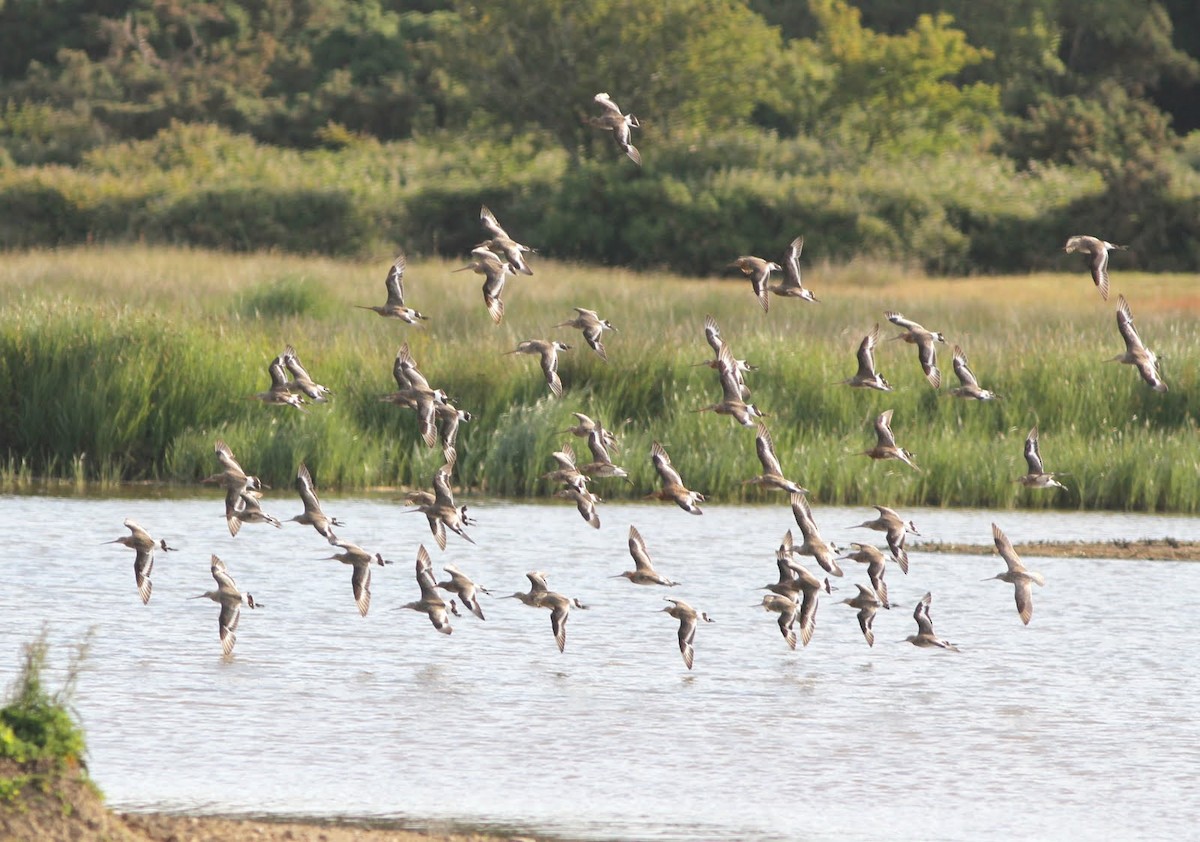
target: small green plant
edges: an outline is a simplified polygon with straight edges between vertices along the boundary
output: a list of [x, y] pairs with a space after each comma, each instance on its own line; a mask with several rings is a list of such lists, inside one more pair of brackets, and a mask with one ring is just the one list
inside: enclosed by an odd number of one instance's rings
[[[62, 766], [78, 766], [85, 751], [84, 734], [69, 711], [69, 704], [88, 646], [88, 639], [79, 644], [69, 660], [63, 685], [55, 692], [48, 691], [43, 681], [49, 647], [47, 633], [44, 629], [38, 638], [25, 646], [24, 664], [9, 693], [8, 703], [0, 710], [0, 756], [17, 762], [46, 761]], [[0, 779], [0, 795], [20, 790], [17, 779]]]

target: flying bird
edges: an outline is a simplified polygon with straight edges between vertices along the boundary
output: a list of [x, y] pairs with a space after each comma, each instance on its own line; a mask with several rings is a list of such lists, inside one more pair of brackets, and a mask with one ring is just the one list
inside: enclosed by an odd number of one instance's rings
[[1033, 612], [1032, 597], [1032, 584], [1044, 585], [1044, 577], [1041, 573], [1030, 571], [1024, 566], [1008, 538], [994, 522], [992, 528], [994, 542], [999, 553], [1005, 562], [1007, 570], [984, 581], [1000, 580], [1014, 585], [1016, 606], [1021, 620], [1026, 626], [1030, 621]]
[[379, 553], [371, 554], [353, 542], [332, 538], [331, 543], [345, 551], [328, 557], [331, 560], [337, 560], [353, 567], [351, 583], [354, 598], [361, 616], [365, 617], [368, 613], [371, 601], [370, 585], [371, 581], [371, 566], [377, 564], [381, 566], [391, 563], [383, 558]]
[[757, 425], [756, 446], [756, 453], [763, 469], [763, 473], [746, 481], [742, 484], [755, 484], [766, 488], [784, 491], [794, 494], [806, 494], [807, 490], [784, 476], [782, 470], [769, 429], [761, 422]]
[[893, 410], [889, 409], [878, 416], [874, 424], [877, 437], [877, 445], [861, 453], [875, 460], [897, 459], [917, 471], [921, 470], [913, 461], [913, 454], [907, 450], [897, 446], [894, 436], [890, 426]]
[[705, 501], [704, 495], [686, 488], [678, 471], [674, 468], [666, 451], [658, 442], [652, 442], [651, 461], [661, 480], [662, 489], [647, 495], [647, 499], [655, 499], [674, 502], [682, 509], [693, 515], [701, 515], [702, 511], [696, 503]]
[[406, 268], [406, 256], [402, 253], [397, 256], [389, 271], [384, 284], [388, 295], [384, 305], [378, 306], [354, 305], [359, 308], [372, 310], [382, 317], [396, 319], [411, 325], [418, 325], [429, 318], [413, 308], [406, 306], [404, 298], [403, 276]]
[[555, 327], [569, 327], [581, 330], [584, 338], [587, 343], [603, 361], [607, 362], [607, 355], [601, 338], [604, 330], [618, 331], [609, 320], [601, 318], [595, 311], [583, 308], [577, 307], [573, 309], [579, 314], [575, 319], [557, 324]]
[[797, 298], [814, 303], [818, 300], [812, 291], [803, 287], [799, 260], [804, 244], [803, 236], [798, 236], [789, 245], [785, 253], [782, 269], [784, 276], [784, 280], [780, 284], [768, 286], [769, 292], [782, 297]]
[[488, 207], [484, 204], [480, 211], [480, 222], [492, 237], [479, 244], [476, 249], [485, 248], [505, 258], [512, 272], [528, 275], [534, 274], [523, 258], [525, 252], [535, 253], [534, 249], [519, 243], [509, 236]]
[[218, 586], [216, 590], [209, 591], [191, 598], [207, 598], [221, 605], [219, 616], [219, 635], [224, 655], [230, 656], [236, 643], [236, 631], [240, 617], [241, 604], [245, 604], [252, 609], [263, 607], [261, 603], [257, 603], [250, 593], [240, 591], [232, 577], [228, 572], [225, 563], [215, 553], [211, 557], [210, 572]]
[[1040, 454], [1038, 427], [1034, 426], [1030, 431], [1026, 439], [1024, 447], [1024, 454], [1029, 472], [1015, 480], [1027, 488], [1047, 488], [1054, 487], [1066, 489], [1066, 487], [1055, 479], [1057, 473], [1045, 471]]
[[1118, 298], [1117, 325], [1126, 345], [1126, 351], [1122, 354], [1113, 357], [1111, 361], [1135, 366], [1142, 378], [1155, 392], [1166, 392], [1168, 387], [1161, 377], [1158, 357], [1144, 346], [1133, 324], [1133, 317], [1127, 301], [1122, 294]]
[[332, 543], [336, 540], [336, 536], [333, 532], [331, 527], [344, 525], [335, 518], [328, 518], [323, 511], [312, 480], [310, 472], [305, 464], [301, 463], [298, 469], [295, 484], [296, 488], [304, 507], [304, 512], [289, 519], [289, 522], [295, 522], [305, 525], [310, 525], [323, 537]]
[[916, 344], [918, 351], [918, 358], [924, 374], [928, 381], [935, 389], [940, 388], [941, 375], [936, 363], [936, 353], [935, 342], [947, 344], [942, 332], [928, 330], [918, 323], [906, 318], [898, 312], [889, 311], [884, 314], [892, 322], [906, 331], [892, 338], [894, 340], [901, 340], [909, 344]]
[[877, 609], [884, 606], [872, 588], [861, 584], [855, 584], [859, 594], [852, 598], [844, 598], [840, 603], [849, 605], [854, 608], [858, 609], [857, 617], [861, 630], [868, 645], [872, 648], [874, 642], [873, 623]]
[[640, 123], [634, 115], [623, 113], [606, 92], [596, 93], [593, 99], [603, 108], [603, 115], [585, 118], [585, 123], [599, 129], [611, 131], [616, 144], [636, 165], [641, 166], [642, 161], [640, 153], [631, 141], [631, 128], [640, 128]]
[[135, 551], [134, 570], [136, 587], [143, 604], [148, 604], [152, 591], [151, 574], [156, 550], [160, 548], [166, 552], [175, 549], [168, 546], [165, 540], [157, 541], [151, 537], [147, 531], [131, 519], [126, 518], [123, 525], [130, 530], [130, 536], [123, 536], [105, 543], [118, 543]]
[[628, 537], [628, 547], [635, 564], [635, 569], [631, 571], [625, 571], [611, 578], [625, 578], [634, 584], [647, 585], [676, 586], [680, 583], [671, 580], [658, 573], [654, 568], [644, 540], [638, 530], [631, 525]]
[[551, 393], [555, 397], [561, 397], [563, 387], [558, 373], [558, 353], [562, 351], [571, 350], [571, 346], [556, 340], [546, 340], [533, 339], [520, 342], [514, 350], [505, 352], [506, 355], [519, 353], [523, 354], [540, 355], [540, 361], [542, 370]]
[[960, 382], [960, 386], [951, 388], [949, 392], [952, 396], [981, 401], [992, 400], [1000, 396], [989, 390], [981, 388], [975, 376], [968, 365], [967, 357], [960, 346], [954, 345], [952, 358], [953, 370]]
[[1126, 250], [1127, 246], [1110, 243], [1093, 236], [1083, 235], [1075, 235], [1068, 238], [1063, 249], [1067, 253], [1079, 252], [1083, 255], [1091, 273], [1092, 278], [1101, 295], [1102, 299], [1107, 300], [1109, 289], [1109, 278], [1108, 274], [1109, 254], [1112, 250]]
[[510, 264], [486, 247], [476, 247], [472, 252], [472, 261], [466, 266], [452, 271], [456, 272], [470, 270], [485, 276], [482, 290], [485, 306], [493, 322], [498, 325], [502, 322], [504, 314], [504, 304], [502, 297], [508, 273], [512, 270]]
[[714, 622], [705, 612], [698, 612], [687, 603], [681, 600], [665, 598], [671, 604], [661, 610], [680, 621], [678, 633], [678, 642], [685, 665], [690, 671], [693, 667], [694, 655], [694, 640], [697, 626], [699, 619], [708, 624]]
[[438, 588], [432, 572], [431, 559], [423, 545], [419, 545], [415, 567], [416, 579], [422, 596], [419, 600], [408, 603], [401, 607], [426, 614], [434, 628], [442, 634], [450, 635], [453, 630], [449, 622], [446, 604], [438, 592]]
[[879, 327], [877, 323], [870, 332], [862, 339], [856, 354], [858, 366], [856, 373], [851, 377], [839, 382], [853, 387], [864, 388], [870, 388], [882, 391], [893, 391], [888, 381], [875, 369], [874, 350], [879, 340]]
[[782, 271], [782, 267], [775, 263], [756, 256], [740, 256], [727, 268], [737, 268], [745, 275], [749, 277], [753, 291], [765, 313], [769, 311], [768, 285], [772, 271]]
[[929, 610], [931, 602], [931, 593], [927, 592], [915, 607], [913, 615], [918, 627], [918, 634], [907, 636], [906, 641], [923, 648], [928, 647], [933, 647], [945, 649], [952, 651], [960, 651], [956, 645], [946, 640], [937, 637], [934, 632]]

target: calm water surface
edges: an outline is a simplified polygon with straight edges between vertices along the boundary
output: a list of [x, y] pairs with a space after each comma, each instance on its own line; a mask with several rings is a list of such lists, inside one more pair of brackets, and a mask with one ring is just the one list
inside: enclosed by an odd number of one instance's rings
[[[1200, 690], [1195, 618], [1200, 610], [1200, 564], [1027, 558], [1046, 578], [1029, 628], [1020, 624], [1008, 584], [980, 581], [1004, 568], [999, 558], [913, 553], [910, 575], [887, 571], [891, 598], [903, 607], [878, 614], [874, 649], [865, 646], [851, 608], [835, 603], [867, 577], [852, 561], [840, 591], [823, 600], [810, 646], [790, 652], [755, 587], [775, 579], [774, 548], [793, 521], [788, 507], [711, 506], [698, 518], [666, 505], [603, 505], [601, 531], [589, 529], [572, 507], [476, 501], [475, 547], [453, 537], [439, 553], [423, 518], [386, 499], [326, 499], [326, 510], [349, 524], [340, 534], [396, 562], [374, 572], [371, 615], [357, 616], [346, 566], [321, 558], [332, 551], [310, 527], [249, 525], [231, 539], [214, 495], [189, 500], [0, 497], [5, 523], [31, 525], [9, 551], [7, 585], [0, 594], [0, 680], [12, 681], [22, 645], [48, 624], [58, 667], [69, 643], [94, 628], [94, 642], [75, 705], [87, 729], [91, 771], [116, 809], [363, 817], [521, 827], [573, 837], [643, 839], [1185, 838], [1195, 833], [1200, 726], [1193, 702]], [[551, 586], [590, 605], [571, 614], [565, 655], [554, 646], [547, 612], [484, 596], [487, 619], [455, 618], [453, 636], [437, 635], [425, 617], [398, 607], [418, 597], [412, 562], [423, 541], [439, 567], [451, 561], [498, 595], [526, 589], [525, 570], [546, 570]], [[909, 512], [928, 539], [988, 544], [993, 519], [1015, 540], [1171, 537], [1200, 540], [1200, 518], [931, 510]], [[184, 598], [212, 588], [209, 553], [220, 554], [239, 583], [267, 607], [243, 612], [235, 655], [221, 658], [214, 603]], [[100, 542], [124, 535], [127, 516], [180, 549], [156, 558], [153, 600], [141, 606], [132, 580], [132, 550]], [[625, 544], [629, 525], [637, 524], [661, 573], [685, 583], [668, 591], [606, 578], [632, 567]], [[672, 619], [659, 611], [668, 592], [716, 618], [698, 630], [694, 672], [683, 668]], [[910, 608], [930, 589], [936, 631], [963, 647], [960, 654], [916, 649], [902, 640], [915, 630]], [[882, 539], [882, 534], [844, 528], [874, 515], [873, 510], [813, 507], [827, 541]], [[278, 490], [263, 504], [283, 519], [301, 511], [296, 498]]]

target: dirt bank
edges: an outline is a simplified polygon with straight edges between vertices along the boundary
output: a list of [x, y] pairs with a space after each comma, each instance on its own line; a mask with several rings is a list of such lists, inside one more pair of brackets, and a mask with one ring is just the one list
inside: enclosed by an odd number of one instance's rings
[[19, 795], [0, 798], [0, 839], [4, 842], [229, 842], [233, 840], [256, 840], [260, 842], [468, 842], [496, 842], [500, 840], [532, 840], [531, 836], [479, 833], [435, 826], [425, 831], [375, 827], [349, 823], [249, 820], [153, 814], [118, 814], [106, 808], [101, 797], [80, 769], [55, 770], [51, 763], [21, 764], [0, 758], [0, 794], [8, 794], [20, 782]]
[[[1102, 542], [1043, 542], [1013, 543], [1017, 553], [1021, 556], [1089, 559], [1093, 558], [1155, 560], [1200, 561], [1200, 542], [1164, 538], [1127, 541], [1123, 540]], [[960, 544], [945, 542], [923, 541], [908, 544], [908, 550], [915, 552], [936, 552], [975, 555], [987, 555], [997, 553], [993, 544]]]

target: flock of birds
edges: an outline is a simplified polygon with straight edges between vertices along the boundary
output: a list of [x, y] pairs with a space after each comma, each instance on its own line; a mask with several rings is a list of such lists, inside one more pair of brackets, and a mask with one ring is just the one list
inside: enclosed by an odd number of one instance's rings
[[[736, 357], [714, 318], [707, 316], [702, 331], [715, 356], [701, 363], [716, 371], [722, 394], [720, 401], [695, 411], [726, 415], [755, 431], [755, 450], [763, 472], [744, 482], [787, 494], [802, 541], [788, 531], [774, 555], [779, 578], [768, 585], [759, 607], [775, 615], [787, 646], [808, 645], [814, 632], [819, 595], [835, 590], [829, 579], [844, 576], [839, 560], [866, 564], [868, 583], [856, 583], [856, 595], [840, 601], [853, 608], [866, 643], [873, 647], [875, 612], [891, 608], [885, 576], [888, 560], [909, 573], [906, 535], [919, 533], [914, 523], [887, 506], [875, 505], [879, 516], [857, 526], [885, 534], [887, 553], [869, 542], [854, 542], [846, 553], [822, 539], [807, 498], [807, 490], [786, 475], [761, 411], [751, 402], [744, 376], [757, 368]], [[411, 511], [425, 514], [436, 545], [444, 551], [449, 531], [474, 545], [465, 528], [476, 525], [466, 506], [456, 503], [452, 486], [459, 424], [472, 419], [420, 371], [406, 342], [394, 358], [393, 374], [398, 389], [380, 399], [415, 412], [422, 441], [432, 449], [440, 442], [444, 463], [433, 473], [431, 490], [414, 490], [405, 495]], [[542, 477], [560, 486], [554, 496], [573, 502], [585, 523], [599, 530], [598, 497], [588, 486], [598, 480], [629, 479], [627, 471], [612, 460], [620, 445], [613, 431], [582, 412], [574, 412], [576, 424], [563, 431], [586, 441], [591, 460], [579, 462], [569, 441], [549, 456], [555, 466]], [[481, 621], [485, 616], [479, 595], [492, 595], [451, 563], [442, 567], [448, 578], [439, 582], [424, 544], [417, 548], [415, 574], [420, 597], [402, 607], [425, 614], [437, 632], [450, 635], [459, 603]], [[392, 563], [333, 532], [345, 524], [324, 514], [309, 469], [301, 463], [294, 483], [304, 511], [288, 520], [310, 526], [339, 551], [328, 558], [350, 565], [352, 593], [360, 615], [369, 613], [372, 568]], [[535, 250], [513, 239], [485, 205], [479, 219], [489, 238], [474, 248], [468, 268], [484, 276], [483, 299], [491, 319], [498, 325], [504, 317], [503, 291], [509, 274], [533, 275], [525, 256]], [[217, 440], [214, 451], [221, 470], [203, 481], [224, 489], [225, 518], [232, 537], [245, 524], [283, 525], [262, 509], [263, 482], [243, 468], [225, 441]], [[817, 297], [803, 285], [799, 262], [805, 239], [797, 237], [786, 248], [782, 265], [756, 256], [741, 256], [729, 266], [745, 273], [764, 312], [771, 296], [817, 303]], [[290, 345], [268, 365], [271, 386], [252, 398], [306, 412], [308, 403], [327, 403], [333, 391], [313, 380]], [[224, 655], [232, 654], [242, 606], [261, 608], [250, 593], [241, 591], [221, 558], [211, 555], [211, 573], [218, 588], [197, 596], [220, 604], [219, 635]], [[528, 606], [549, 610], [556, 647], [564, 652], [570, 610], [587, 608], [579, 599], [550, 590], [545, 572], [529, 571], [529, 589], [508, 595]], [[1021, 623], [1029, 624], [1032, 614], [1032, 585], [1044, 585], [1043, 575], [1026, 569], [1003, 531], [993, 522], [991, 535], [1007, 569], [991, 578], [1012, 584]], [[673, 503], [692, 515], [702, 515], [703, 494], [688, 488], [662, 444], [655, 441], [649, 455], [661, 485], [645, 497]], [[887, 311], [884, 316], [903, 331], [892, 338], [915, 346], [922, 372], [933, 389], [942, 386], [936, 350], [946, 337], [897, 312]], [[1120, 295], [1116, 321], [1127, 350], [1112, 360], [1133, 365], [1154, 391], [1166, 391], [1156, 357], [1138, 338], [1127, 301]], [[131, 534], [111, 541], [135, 550], [134, 579], [143, 603], [150, 602], [154, 553], [173, 549], [131, 520], [124, 521]], [[382, 306], [355, 305], [414, 326], [429, 318], [404, 302], [405, 256], [398, 256], [384, 281], [388, 299]], [[584, 121], [612, 133], [618, 147], [640, 166], [642, 156], [629, 140], [639, 122], [602, 93], [595, 96], [604, 113]], [[686, 668], [692, 669], [697, 627], [714, 619], [681, 599], [669, 598], [663, 611], [679, 622], [677, 640]], [[679, 584], [656, 572], [642, 534], [631, 525], [627, 543], [635, 568], [615, 575], [639, 586], [673, 587]], [[1091, 236], [1072, 236], [1064, 251], [1084, 254], [1101, 297], [1108, 299], [1108, 252], [1123, 248]], [[841, 382], [852, 387], [892, 391], [874, 363], [880, 332], [877, 323], [857, 347], [857, 372]], [[505, 353], [537, 356], [550, 393], [559, 398], [558, 354], [572, 347], [557, 340], [527, 339]], [[920, 472], [910, 452], [898, 445], [891, 426], [893, 410], [884, 411], [875, 420], [876, 445], [862, 452], [873, 460], [895, 459]], [[590, 348], [607, 362], [602, 333], [618, 329], [593, 310], [577, 306], [575, 318], [554, 327], [579, 329]], [[1029, 489], [1064, 488], [1042, 463], [1036, 426], [1024, 442], [1028, 472], [1016, 480]], [[954, 345], [951, 365], [960, 385], [949, 390], [955, 397], [986, 402], [999, 396], [980, 386], [961, 347]], [[914, 645], [958, 651], [956, 645], [935, 635], [930, 610], [932, 595], [927, 592], [912, 612], [918, 630], [906, 639]], [[812, 557], [827, 575], [819, 578], [798, 560]], [[783, 272], [783, 282], [771, 284], [773, 272]]]

